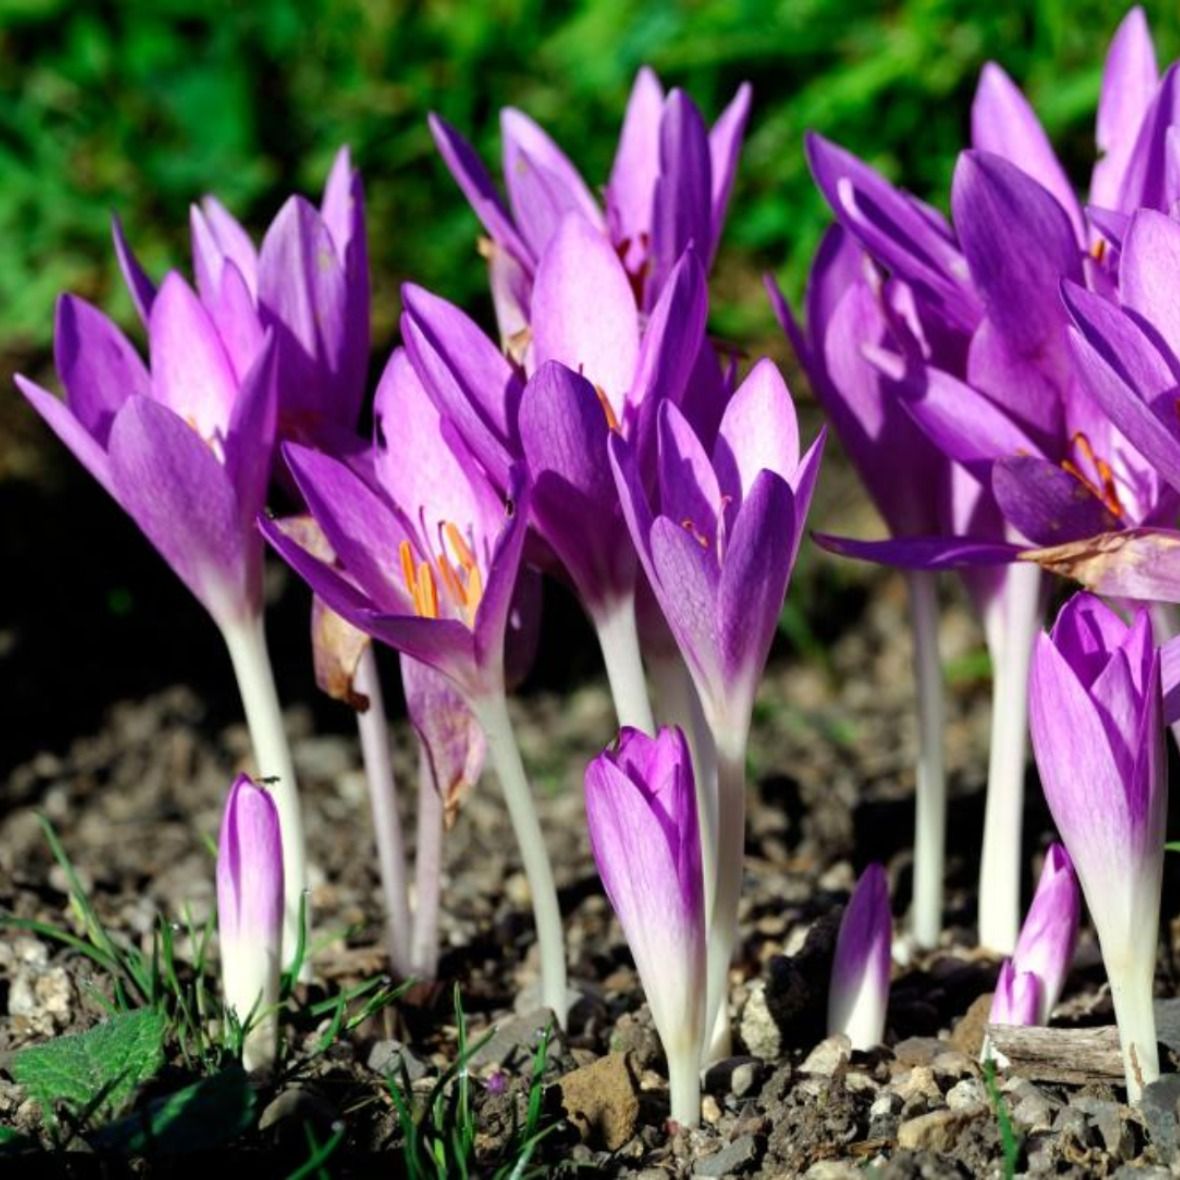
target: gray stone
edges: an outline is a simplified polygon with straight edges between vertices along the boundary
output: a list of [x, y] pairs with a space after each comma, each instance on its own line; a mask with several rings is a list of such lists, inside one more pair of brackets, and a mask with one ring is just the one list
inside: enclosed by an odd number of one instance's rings
[[[469, 1066], [477, 1071], [491, 1065], [504, 1065], [514, 1057], [524, 1058], [530, 1056], [535, 1050], [540, 1038], [553, 1021], [553, 1013], [547, 1008], [538, 1008], [527, 1014], [508, 1018], [498, 1023], [492, 1036], [470, 1056]], [[556, 1049], [556, 1041], [551, 1039], [551, 1049]]]
[[770, 1009], [764, 982], [759, 980], [750, 984], [750, 993], [742, 1011], [740, 1026], [741, 1038], [749, 1052], [756, 1057], [773, 1061], [782, 1055], [783, 1040], [781, 1031]]
[[1065, 1106], [1058, 1113], [1051, 1128], [1061, 1136], [1072, 1135], [1077, 1142], [1084, 1146], [1089, 1144], [1091, 1140], [1090, 1127], [1084, 1112], [1072, 1106]]
[[1083, 1111], [1098, 1130], [1108, 1154], [1117, 1159], [1129, 1156], [1134, 1149], [1134, 1137], [1124, 1117], [1124, 1109], [1118, 1103], [1088, 1095], [1078, 1095], [1072, 1099], [1071, 1105]]
[[934, 1059], [948, 1051], [946, 1043], [936, 1038], [928, 1037], [912, 1037], [901, 1041], [893, 1048], [894, 1059], [902, 1065], [912, 1066], [916, 1065], [925, 1066], [931, 1065]]
[[1012, 1120], [1030, 1132], [1048, 1131], [1053, 1125], [1055, 1111], [1059, 1105], [1028, 1079], [1017, 1079], [1014, 1085], [1006, 1090]]
[[970, 1077], [957, 1082], [946, 1094], [946, 1103], [951, 1110], [960, 1111], [976, 1108], [987, 1104], [989, 1098], [983, 1085], [978, 1079]]
[[383, 1076], [392, 1074], [396, 1080], [401, 1081], [403, 1074], [403, 1067], [411, 1084], [425, 1077], [430, 1071], [430, 1066], [415, 1055], [400, 1042], [394, 1039], [377, 1041], [369, 1053], [366, 1064], [370, 1070]]
[[820, 1042], [808, 1055], [799, 1068], [802, 1073], [820, 1076], [832, 1076], [838, 1068], [849, 1060], [851, 1053], [851, 1042], [845, 1034], [835, 1034]]
[[304, 1088], [296, 1086], [281, 1091], [262, 1112], [258, 1125], [260, 1131], [293, 1119], [327, 1125], [335, 1121], [338, 1116], [337, 1111], [318, 1094]]
[[804, 1180], [861, 1180], [865, 1173], [861, 1170], [850, 1165], [836, 1161], [821, 1161], [812, 1165], [804, 1175]]
[[693, 1175], [697, 1177], [723, 1177], [743, 1174], [751, 1170], [757, 1165], [759, 1154], [758, 1142], [753, 1134], [744, 1134], [731, 1142], [720, 1151], [695, 1163]]
[[745, 1056], [736, 1056], [721, 1060], [710, 1066], [705, 1074], [704, 1085], [706, 1092], [722, 1096], [730, 1094], [739, 1099], [752, 1094], [764, 1075], [765, 1071], [764, 1063], [757, 1058]]
[[987, 1108], [982, 1106], [969, 1110], [955, 1111], [947, 1109], [937, 1110], [908, 1120], [899, 1125], [897, 1135], [898, 1148], [909, 1150], [926, 1150], [934, 1152], [948, 1152], [953, 1149], [963, 1130], [971, 1121], [987, 1112]]
[[973, 1077], [977, 1072], [977, 1066], [975, 1062], [964, 1054], [954, 1049], [948, 1049], [936, 1055], [930, 1063], [934, 1074], [938, 1078], [945, 1080]]
[[1149, 1137], [1162, 1157], [1169, 1157], [1177, 1150], [1177, 1104], [1180, 1099], [1180, 1074], [1168, 1074], [1145, 1087], [1138, 1107], [1146, 1123]]
[[874, 1100], [869, 1109], [870, 1121], [889, 1117], [899, 1112], [903, 1104], [902, 1098], [896, 1093], [889, 1091], [885, 1091]]

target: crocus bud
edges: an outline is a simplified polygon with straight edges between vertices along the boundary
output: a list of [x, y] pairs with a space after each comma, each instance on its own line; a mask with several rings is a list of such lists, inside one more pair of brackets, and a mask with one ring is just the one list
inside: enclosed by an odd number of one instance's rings
[[1038, 980], [1039, 1001], [1035, 1020], [1029, 1023], [1047, 1024], [1063, 987], [1072, 962], [1077, 939], [1081, 901], [1077, 878], [1068, 854], [1061, 844], [1053, 844], [1048, 850], [1036, 893], [1024, 922], [1013, 956], [1014, 969], [1018, 974], [1031, 973]]
[[701, 850], [694, 779], [688, 747], [681, 730], [664, 728], [653, 738], [636, 729], [623, 728], [616, 747], [604, 751], [587, 766], [585, 794], [590, 844], [602, 882], [629, 944], [668, 1061], [673, 1119], [683, 1126], [696, 1126], [700, 1115], [699, 1062], [704, 1034], [706, 990], [706, 941]]
[[844, 913], [838, 935], [829, 991], [828, 1016], [828, 1035], [841, 1034], [848, 1035], [853, 1049], [868, 1050], [882, 1043], [889, 995], [892, 924], [888, 884], [884, 868], [873, 862], [862, 873]]
[[275, 1013], [279, 995], [283, 909], [283, 862], [278, 813], [269, 792], [241, 774], [231, 788], [221, 826], [217, 867], [218, 919], [224, 1000], [227, 1010], [232, 1010], [240, 1022], [249, 1025], [243, 1047], [243, 1064], [248, 1071], [272, 1066], [277, 1048], [277, 1023]]
[[1064, 606], [1050, 635], [1039, 636], [1032, 665], [1030, 722], [1034, 749], [1047, 802], [1074, 865], [1097, 933], [1113, 997], [1131, 1102], [1159, 1075], [1152, 997], [1160, 909], [1167, 803], [1167, 766], [1163, 727], [1160, 664], [1147, 611], [1134, 610], [1129, 624], [1091, 594], [1077, 594]]
[[989, 1016], [989, 1024], [995, 1024], [1029, 1026], [1041, 1023], [1039, 1018], [1042, 1008], [1042, 987], [1040, 979], [1032, 972], [1019, 970], [1012, 959], [1005, 959], [998, 975]]

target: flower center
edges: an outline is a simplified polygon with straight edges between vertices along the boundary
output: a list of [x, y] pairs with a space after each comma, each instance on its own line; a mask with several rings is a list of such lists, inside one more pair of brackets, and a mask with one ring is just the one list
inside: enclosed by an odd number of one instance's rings
[[1081, 431], [1075, 433], [1071, 441], [1076, 448], [1081, 460], [1089, 464], [1090, 474], [1079, 464], [1068, 458], [1061, 462], [1061, 468], [1074, 477], [1097, 498], [1115, 518], [1120, 519], [1126, 514], [1119, 496], [1113, 470], [1107, 461], [1096, 455], [1087, 436]]
[[415, 611], [422, 618], [439, 619], [439, 583], [447, 598], [469, 627], [473, 627], [483, 592], [483, 581], [474, 552], [455, 524], [446, 522], [439, 525], [439, 552], [428, 560], [415, 561], [415, 555], [409, 540], [403, 540], [398, 549], [405, 586], [412, 599]]

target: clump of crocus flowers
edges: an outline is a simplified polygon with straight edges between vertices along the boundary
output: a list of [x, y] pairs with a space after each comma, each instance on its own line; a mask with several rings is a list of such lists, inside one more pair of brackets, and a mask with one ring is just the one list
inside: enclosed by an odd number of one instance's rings
[[[481, 223], [497, 330], [413, 283], [402, 289], [401, 336], [374, 391], [372, 437], [356, 435], [369, 363], [369, 286], [361, 181], [344, 150], [317, 206], [292, 196], [258, 247], [214, 197], [192, 208], [195, 286], [175, 271], [154, 284], [115, 223], [115, 251], [147, 334], [148, 361], [99, 309], [69, 295], [59, 302], [54, 355], [66, 401], [19, 377], [21, 392], [187, 584], [223, 634], [240, 688], [260, 779], [235, 782], [223, 819], [218, 887], [226, 1004], [248, 1028], [243, 1057], [253, 1067], [273, 1061], [278, 971], [305, 941], [307, 867], [295, 780], [262, 628], [264, 541], [310, 586], [317, 683], [355, 709], [372, 802], [392, 967], [402, 977], [436, 973], [443, 834], [487, 760], [499, 779], [532, 895], [543, 1001], [564, 1022], [568, 1000], [562, 910], [508, 703], [536, 648], [542, 578], [558, 578], [575, 592], [598, 637], [620, 732], [585, 771], [586, 809], [593, 856], [636, 963], [668, 1062], [673, 1119], [688, 1127], [700, 1114], [699, 1068], [730, 1051], [728, 984], [742, 890], [747, 744], [757, 692], [803, 536], [826, 438], [801, 439], [791, 391], [768, 359], [739, 370], [708, 337], [708, 272], [720, 242], [752, 96], [744, 85], [710, 129], [692, 100], [643, 69], [634, 83], [602, 207], [565, 153], [523, 112], [503, 112], [505, 198], [459, 131], [432, 117], [435, 144]], [[1030, 106], [998, 65], [984, 68], [950, 195], [950, 222], [817, 134], [805, 145], [815, 179], [836, 218], [815, 259], [801, 324], [772, 283], [770, 296], [819, 400], [893, 535], [881, 543], [822, 537], [825, 547], [908, 571], [919, 721], [912, 945], [933, 948], [941, 938], [946, 804], [936, 570], [956, 568], [981, 619], [994, 673], [992, 742], [979, 897], [979, 941], [1003, 955], [992, 1022], [1046, 1022], [1069, 968], [1079, 918], [1075, 869], [1107, 962], [1133, 1098], [1159, 1073], [1150, 1010], [1166, 797], [1162, 660], [1148, 612], [1077, 596], [1042, 636], [1047, 570], [1069, 573], [1116, 600], [1154, 600], [1162, 640], [1179, 590], [1180, 429], [1170, 400], [1180, 362], [1174, 150], [1175, 66], [1159, 79], [1146, 20], [1134, 9], [1114, 37], [1103, 80], [1090, 206], [1079, 202]], [[892, 919], [885, 870], [871, 865], [856, 886], [839, 933], [828, 1024], [865, 1050], [885, 1037]], [[376, 649], [396, 650], [419, 754], [417, 863], [411, 892]], [[1020, 932], [1020, 833], [1027, 719], [1045, 792], [1060, 835]], [[270, 516], [276, 484], [294, 511]]]

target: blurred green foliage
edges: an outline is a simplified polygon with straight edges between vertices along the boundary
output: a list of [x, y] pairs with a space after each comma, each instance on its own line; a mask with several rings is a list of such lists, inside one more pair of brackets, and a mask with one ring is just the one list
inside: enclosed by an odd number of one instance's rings
[[[108, 238], [109, 213], [118, 210], [150, 270], [188, 264], [187, 205], [210, 189], [258, 231], [292, 189], [318, 193], [336, 146], [350, 142], [367, 181], [378, 343], [385, 346], [394, 331], [398, 281], [410, 275], [455, 300], [480, 301], [485, 279], [474, 249], [476, 223], [433, 151], [424, 116], [435, 108], [471, 136], [489, 162], [498, 154], [497, 108], [517, 104], [546, 125], [595, 185], [605, 179], [631, 78], [639, 64], [650, 62], [669, 84], [685, 85], [712, 118], [743, 78], [755, 84], [756, 105], [728, 234], [727, 263], [718, 278], [724, 331], [761, 332], [770, 321], [754, 281], [760, 270], [773, 266], [796, 292], [827, 216], [810, 184], [800, 145], [805, 129], [819, 128], [920, 193], [943, 203], [955, 154], [965, 141], [970, 98], [981, 63], [996, 58], [1023, 84], [1081, 180], [1092, 157], [1092, 116], [1106, 43], [1124, 8], [1101, 0], [1002, 0], [986, 6], [964, 0], [777, 0], [650, 0], [643, 4], [604, 0], [542, 5], [538, 0], [429, 0], [0, 0], [0, 357], [38, 352], [50, 339], [53, 296], [66, 288], [88, 295], [126, 319], [131, 309], [116, 277]], [[1180, 9], [1162, 4], [1148, 7], [1163, 61], [1180, 46]]]

